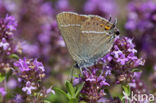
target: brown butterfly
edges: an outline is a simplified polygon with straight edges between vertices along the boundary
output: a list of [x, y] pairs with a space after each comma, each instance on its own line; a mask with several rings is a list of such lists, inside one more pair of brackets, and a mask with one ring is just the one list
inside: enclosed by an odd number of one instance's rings
[[79, 68], [85, 68], [94, 65], [98, 60], [100, 58], [106, 55], [110, 50], [113, 44], [115, 37], [115, 36], [119, 34], [119, 32], [115, 25], [117, 23], [115, 22], [114, 24], [110, 22], [112, 20], [106, 20], [106, 19], [99, 16], [93, 15], [80, 15], [76, 13], [70, 12], [62, 12], [57, 15], [57, 18], [58, 26], [60, 30], [65, 42], [69, 52], [73, 59], [77, 64]]

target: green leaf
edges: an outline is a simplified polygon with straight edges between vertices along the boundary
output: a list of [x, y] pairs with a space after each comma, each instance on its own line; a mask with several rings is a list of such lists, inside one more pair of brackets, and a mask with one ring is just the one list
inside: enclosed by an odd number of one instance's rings
[[5, 74], [6, 81], [8, 81], [10, 76], [12, 75], [12, 71], [9, 71], [9, 72]]
[[65, 83], [67, 91], [69, 92], [72, 97], [74, 97], [75, 91], [75, 90], [72, 84], [68, 81], [65, 82], [67, 83]]
[[76, 92], [75, 97], [79, 97], [78, 96], [83, 87], [85, 83], [84, 81], [82, 84], [80, 84]]
[[68, 92], [67, 94], [69, 101], [72, 97]]
[[142, 72], [142, 70], [137, 68], [135, 68], [131, 70], [133, 71], [131, 72]]
[[52, 103], [50, 101], [46, 100], [44, 100], [44, 103]]
[[130, 88], [130, 86], [128, 85], [123, 85], [122, 88], [124, 89], [125, 93], [129, 94], [127, 95], [129, 96], [131, 91]]
[[62, 90], [58, 88], [55, 87], [52, 89], [59, 93], [63, 94], [65, 96], [69, 99], [70, 99], [68, 95]]
[[0, 72], [0, 83], [3, 82], [4, 78], [5, 80], [5, 75], [2, 75]]
[[12, 54], [8, 57], [14, 59], [19, 60], [19, 56], [15, 54]]

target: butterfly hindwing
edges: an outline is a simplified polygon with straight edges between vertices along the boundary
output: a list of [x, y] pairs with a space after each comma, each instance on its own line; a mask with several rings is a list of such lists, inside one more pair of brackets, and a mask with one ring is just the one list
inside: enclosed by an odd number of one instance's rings
[[109, 30], [105, 30], [105, 26], [107, 26], [111, 27], [113, 25], [106, 20], [102, 18], [97, 16], [93, 16], [91, 15], [89, 19], [84, 22], [81, 26], [81, 37], [80, 42], [82, 46], [83, 44], [83, 47], [81, 51], [82, 52], [81, 55], [83, 55], [84, 59], [88, 60], [88, 65], [92, 65], [91, 64], [90, 62], [94, 63], [95, 62], [100, 58], [107, 54], [111, 48], [113, 44], [114, 38], [113, 39], [114, 34], [109, 34]]

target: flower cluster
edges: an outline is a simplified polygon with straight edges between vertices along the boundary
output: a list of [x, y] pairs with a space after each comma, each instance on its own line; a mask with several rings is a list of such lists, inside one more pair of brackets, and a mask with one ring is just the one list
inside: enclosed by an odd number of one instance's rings
[[[102, 62], [108, 66], [107, 68], [105, 66], [104, 69], [106, 72], [106, 74], [108, 70], [114, 73], [116, 77], [116, 81], [115, 81], [116, 83], [125, 82], [130, 82], [133, 78], [133, 76], [132, 69], [137, 67], [140, 66], [144, 65], [144, 59], [140, 58], [139, 59], [136, 55], [137, 51], [135, 48], [135, 45], [133, 44], [132, 39], [125, 37], [119, 37], [118, 39], [117, 37], [112, 48], [110, 52], [103, 58], [101, 58]], [[108, 67], [112, 69], [106, 69], [109, 68]]]
[[135, 0], [131, 2], [130, 2], [128, 6], [129, 11], [128, 15], [128, 19], [125, 25], [125, 27], [130, 35], [135, 37], [135, 40], [136, 44], [139, 48], [140, 49], [144, 51], [146, 58], [150, 59], [151, 61], [156, 60], [156, 53], [155, 55], [156, 50], [155, 46], [156, 34], [156, 3], [154, 1], [150, 0], [140, 1]]
[[3, 19], [4, 18], [0, 18], [0, 53], [3, 54], [9, 55], [13, 52], [15, 51], [12, 39], [14, 35], [14, 31], [16, 30], [17, 24], [17, 23], [14, 17], [12, 16], [8, 16], [8, 15]]
[[17, 24], [17, 20], [16, 22], [15, 17], [6, 15], [5, 18], [0, 18], [0, 54], [1, 54], [0, 58], [1, 56], [0, 61], [0, 66], [1, 70], [0, 71], [3, 75], [4, 74], [10, 71], [12, 67], [12, 60], [10, 59], [9, 58], [10, 55], [14, 53], [18, 53], [18, 48], [15, 41], [14, 42], [15, 37], [14, 36], [16, 30]]
[[[136, 67], [144, 65], [144, 61], [143, 59], [139, 59], [136, 55], [137, 49], [136, 51], [135, 46], [132, 42], [132, 39], [131, 39], [127, 37], [117, 37], [111, 50], [107, 55], [100, 59], [98, 64], [86, 69], [84, 69], [82, 73], [83, 77], [75, 78], [74, 83], [75, 84], [79, 83], [80, 82], [85, 82], [85, 84], [81, 92], [84, 94], [85, 99], [88, 101], [93, 102], [93, 101], [95, 102], [100, 99], [105, 95], [104, 89], [110, 86], [114, 86], [114, 84], [125, 83], [129, 83], [133, 81], [135, 76], [134, 74], [131, 70]], [[84, 99], [83, 96], [82, 99]]]
[[129, 86], [130, 86], [132, 91], [136, 94], [140, 93], [141, 94], [148, 94], [149, 92], [146, 86], [142, 80], [140, 79], [141, 77], [142, 72], [134, 72], [134, 75], [132, 76], [134, 76], [132, 80], [129, 84]]
[[43, 79], [45, 76], [45, 71], [44, 67], [42, 63], [37, 61], [37, 59], [29, 59], [23, 58], [25, 59], [19, 59], [19, 61], [16, 61], [14, 64], [14, 66], [18, 68], [17, 70], [16, 68], [16, 74], [18, 77], [18, 81], [22, 84], [23, 84], [22, 90], [25, 92], [27, 92], [28, 95], [32, 94], [32, 91], [35, 90], [39, 89], [40, 85], [40, 83]]
[[136, 0], [137, 1], [133, 0], [135, 1], [130, 2], [128, 6], [129, 9], [128, 20], [125, 26], [126, 28], [127, 29], [131, 31], [138, 31], [140, 33], [147, 32], [153, 28], [155, 27], [156, 19], [156, 3], [152, 2], [152, 0], [147, 1], [149, 0], [145, 1], [147, 2], [139, 2]]
[[[105, 95], [104, 89], [104, 87], [109, 86], [110, 86], [107, 82], [105, 77], [105, 73], [100, 71], [99, 68], [93, 67], [92, 68], [88, 68], [88, 71], [87, 69], [83, 70], [82, 74], [83, 76], [84, 77], [75, 78], [73, 82], [74, 84], [75, 85], [82, 82], [85, 82], [85, 84], [81, 92], [82, 94], [85, 98], [81, 98], [87, 101], [94, 102], [92, 101], [96, 102], [99, 99]], [[100, 74], [98, 73], [101, 72]]]
[[132, 39], [131, 39], [127, 37], [118, 37], [120, 38], [116, 38], [114, 45], [112, 48], [112, 50], [103, 58], [100, 59], [104, 62], [102, 63], [106, 63], [108, 62], [114, 65], [111, 65], [115, 67], [116, 64], [116, 68], [124, 68], [122, 69], [134, 68], [141, 65], [144, 65], [144, 62], [142, 58], [140, 59], [135, 55], [137, 52], [136, 48], [135, 50], [135, 46], [132, 42]]

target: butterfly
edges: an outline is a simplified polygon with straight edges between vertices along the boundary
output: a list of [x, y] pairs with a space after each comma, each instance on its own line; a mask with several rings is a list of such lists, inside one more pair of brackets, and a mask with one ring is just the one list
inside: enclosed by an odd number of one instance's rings
[[111, 22], [110, 23], [111, 19], [108, 20], [99, 16], [95, 15], [82, 15], [72, 12], [64, 12], [57, 14], [57, 16], [56, 16], [59, 29], [64, 40], [68, 50], [73, 59], [76, 63], [78, 68], [86, 68], [92, 66], [97, 63], [98, 60], [104, 56], [109, 52], [113, 45], [114, 40], [117, 34], [118, 35], [119, 35], [119, 31], [116, 27], [116, 22], [112, 23]]

